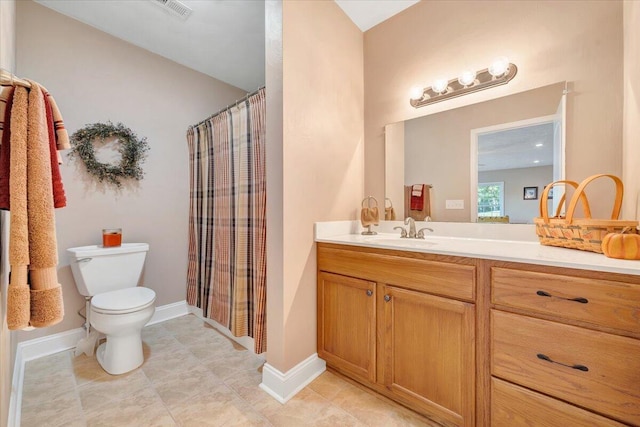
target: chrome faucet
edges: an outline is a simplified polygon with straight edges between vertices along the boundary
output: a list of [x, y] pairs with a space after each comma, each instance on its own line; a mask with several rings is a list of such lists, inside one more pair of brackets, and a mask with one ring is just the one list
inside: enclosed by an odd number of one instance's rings
[[407, 238], [407, 232], [405, 228], [400, 226], [397, 226], [392, 229], [396, 230], [400, 230], [401, 233], [400, 237], [403, 238]]
[[418, 230], [416, 237], [418, 239], [423, 239], [425, 238], [424, 231], [427, 230], [431, 232], [435, 231], [434, 230], [428, 227], [424, 227], [426, 228], [420, 228], [422, 229]]
[[408, 237], [411, 238], [416, 238], [416, 234], [415, 221], [412, 217], [407, 217], [404, 222], [405, 225], [409, 225]]
[[416, 232], [415, 221], [413, 218], [409, 217], [405, 219], [404, 224], [409, 226], [408, 233], [405, 228], [400, 226], [394, 227], [394, 230], [399, 229], [401, 232], [401, 238], [406, 238], [425, 239], [424, 231], [427, 230], [433, 232], [434, 230], [430, 228], [426, 227], [422, 228]]

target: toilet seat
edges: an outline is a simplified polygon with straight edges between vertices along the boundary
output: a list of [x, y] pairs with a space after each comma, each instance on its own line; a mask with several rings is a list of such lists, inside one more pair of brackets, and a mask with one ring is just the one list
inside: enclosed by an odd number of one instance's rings
[[97, 313], [108, 314], [123, 314], [130, 313], [142, 310], [151, 305], [155, 302], [156, 295], [154, 291], [148, 288], [142, 287], [134, 287], [102, 293], [94, 296], [91, 300], [91, 309]]

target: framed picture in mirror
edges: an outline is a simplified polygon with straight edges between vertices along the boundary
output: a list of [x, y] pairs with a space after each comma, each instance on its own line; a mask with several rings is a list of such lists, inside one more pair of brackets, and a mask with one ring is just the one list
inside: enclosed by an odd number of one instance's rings
[[537, 200], [538, 198], [538, 187], [524, 187], [523, 199], [526, 200]]

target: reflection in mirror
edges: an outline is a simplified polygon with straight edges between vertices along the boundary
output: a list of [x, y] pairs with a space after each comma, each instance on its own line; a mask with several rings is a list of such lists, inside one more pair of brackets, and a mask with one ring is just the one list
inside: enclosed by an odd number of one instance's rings
[[[471, 173], [471, 195], [477, 190], [477, 198], [471, 197], [471, 221], [487, 222], [530, 223], [539, 211], [538, 197], [546, 185], [553, 181], [563, 179], [563, 174], [559, 163], [564, 151], [561, 107], [558, 114], [484, 128], [471, 130], [471, 171], [476, 167], [477, 173]], [[549, 199], [549, 210], [553, 209], [553, 199]]]
[[[385, 196], [391, 199], [397, 208], [404, 206], [404, 186], [423, 183], [431, 185], [431, 218], [435, 221], [476, 222], [478, 209], [478, 182], [504, 182], [502, 210], [497, 210], [496, 221], [507, 222], [504, 217], [509, 216], [508, 222], [531, 222], [538, 213], [538, 199], [524, 199], [524, 187], [538, 187], [538, 198], [542, 193], [543, 187], [557, 177], [564, 176], [563, 140], [564, 128], [561, 120], [555, 119], [564, 117], [563, 98], [566, 83], [562, 82], [532, 90], [385, 126]], [[514, 166], [509, 169], [502, 168], [504, 176], [491, 178], [488, 167], [481, 167], [483, 175], [479, 181], [477, 155], [478, 139], [502, 138], [504, 142], [495, 144], [508, 145], [504, 141], [526, 133], [532, 136], [550, 132], [559, 141], [551, 161], [547, 159], [537, 172], [547, 172], [539, 178], [535, 175], [523, 176], [520, 181], [508, 176], [516, 169], [537, 169], [537, 167], [524, 168], [520, 161], [525, 160], [531, 155], [530, 149], [522, 150], [523, 146], [509, 155], [511, 159], [501, 161]], [[508, 129], [513, 128], [526, 128], [530, 125], [541, 125], [532, 127], [528, 131]], [[489, 162], [489, 157], [483, 156], [482, 163]], [[400, 211], [398, 217], [406, 217], [406, 212]], [[514, 140], [509, 150], [518, 147]], [[537, 141], [531, 150], [538, 150]]]

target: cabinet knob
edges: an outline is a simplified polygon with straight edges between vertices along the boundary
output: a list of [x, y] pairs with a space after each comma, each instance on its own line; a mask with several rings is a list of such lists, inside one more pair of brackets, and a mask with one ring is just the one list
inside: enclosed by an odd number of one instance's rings
[[366, 293], [368, 297], [369, 295], [369, 297], [373, 295], [373, 291], [371, 290], [367, 290]]
[[389, 295], [385, 295], [384, 298], [385, 302], [389, 302], [391, 300], [391, 296]]

